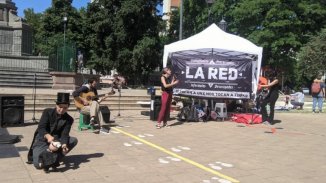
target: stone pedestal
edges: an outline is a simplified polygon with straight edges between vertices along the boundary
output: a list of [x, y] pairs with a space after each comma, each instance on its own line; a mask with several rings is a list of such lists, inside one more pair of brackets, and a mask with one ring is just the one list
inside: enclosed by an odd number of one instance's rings
[[68, 72], [50, 72], [50, 76], [51, 75], [53, 80], [53, 84], [52, 88], [54, 89], [58, 89], [75, 90], [85, 83], [89, 78], [97, 78], [99, 82], [100, 75], [96, 75], [84, 74]]

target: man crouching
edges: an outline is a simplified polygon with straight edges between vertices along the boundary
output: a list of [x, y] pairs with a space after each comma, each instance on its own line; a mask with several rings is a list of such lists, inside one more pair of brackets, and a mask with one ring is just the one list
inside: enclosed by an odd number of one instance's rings
[[33, 163], [37, 169], [43, 169], [47, 174], [50, 167], [55, 170], [61, 164], [59, 163], [63, 158], [64, 156], [76, 146], [78, 141], [77, 138], [69, 136], [70, 131], [74, 120], [67, 112], [70, 104], [69, 93], [58, 93], [57, 96], [56, 107], [44, 109], [37, 129], [34, 135], [34, 138], [29, 151], [28, 156], [28, 163]]

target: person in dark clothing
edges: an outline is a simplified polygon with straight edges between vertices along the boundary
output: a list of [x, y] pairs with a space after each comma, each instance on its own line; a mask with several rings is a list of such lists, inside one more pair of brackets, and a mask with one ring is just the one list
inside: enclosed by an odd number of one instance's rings
[[[177, 77], [172, 77], [172, 82], [171, 79], [171, 69], [166, 67], [166, 68], [163, 69], [161, 79], [161, 88], [162, 92], [161, 101], [161, 108], [159, 114], [157, 123], [156, 128], [158, 128], [158, 129], [164, 126], [167, 126], [167, 121], [170, 114], [170, 108], [172, 100], [173, 86], [177, 85], [179, 82], [180, 81], [175, 78]], [[162, 122], [163, 120], [163, 124], [162, 126]]]
[[69, 93], [58, 93], [57, 95], [56, 108], [46, 108], [43, 112], [37, 129], [34, 136], [28, 155], [28, 163], [33, 163], [37, 169], [43, 169], [47, 174], [49, 171], [50, 166], [55, 169], [60, 166], [60, 162], [66, 154], [72, 150], [76, 146], [78, 141], [76, 137], [71, 137], [69, 134], [74, 120], [67, 112], [70, 104], [69, 99]]
[[[263, 88], [268, 88], [269, 91], [267, 96], [262, 100], [261, 104], [261, 108], [262, 120], [264, 124], [268, 125], [273, 124], [274, 116], [274, 112], [275, 104], [279, 96], [279, 81], [276, 76], [276, 73], [271, 73], [268, 78], [269, 78], [269, 84], [263, 85], [259, 85]], [[270, 107], [270, 111], [269, 115], [268, 115], [266, 107], [268, 103]]]

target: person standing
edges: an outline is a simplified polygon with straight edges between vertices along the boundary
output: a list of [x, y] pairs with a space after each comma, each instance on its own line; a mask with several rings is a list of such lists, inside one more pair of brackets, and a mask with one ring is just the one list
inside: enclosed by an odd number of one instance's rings
[[[158, 118], [156, 128], [161, 128], [164, 126], [167, 126], [167, 121], [170, 115], [170, 108], [172, 100], [173, 88], [173, 86], [177, 85], [179, 82], [175, 76], [172, 77], [172, 81], [171, 78], [171, 69], [167, 67], [163, 69], [161, 79], [160, 77], [161, 83], [161, 88], [162, 92], [161, 101], [161, 107]], [[162, 124], [163, 121], [163, 125]]]
[[[101, 110], [100, 112], [99, 103], [104, 99], [99, 99], [98, 97], [98, 93], [96, 88], [97, 84], [97, 80], [94, 78], [92, 78], [88, 80], [88, 84], [82, 86], [78, 89], [73, 92], [72, 94], [74, 98], [78, 103], [82, 104], [82, 107], [78, 108], [80, 113], [84, 115], [88, 115], [91, 117], [90, 120], [90, 125], [95, 125], [97, 122], [100, 127], [100, 133], [107, 134], [109, 133], [109, 130], [100, 126], [105, 123], [104, 122], [103, 116]], [[87, 98], [80, 97], [82, 93], [86, 94], [90, 92], [93, 92], [94, 96], [93, 95], [92, 100], [87, 100]]]
[[[313, 100], [312, 112], [315, 113], [321, 113], [322, 111], [323, 104], [323, 100], [325, 96], [325, 83], [321, 81], [321, 76], [317, 76], [317, 77], [314, 81], [311, 88], [311, 92]], [[318, 111], [316, 111], [316, 107], [318, 103]]]
[[[279, 80], [278, 80], [275, 72], [274, 72], [270, 74], [269, 75], [269, 84], [263, 85], [260, 86], [263, 88], [268, 88], [269, 91], [266, 97], [262, 100], [261, 105], [261, 109], [262, 119], [263, 123], [268, 125], [273, 124], [274, 116], [274, 112], [275, 104], [279, 96]], [[268, 103], [270, 107], [270, 111], [269, 115], [268, 115], [266, 107]]]
[[74, 120], [67, 112], [70, 104], [69, 97], [70, 93], [58, 93], [57, 95], [56, 108], [46, 108], [43, 112], [32, 142], [31, 147], [28, 153], [28, 162], [26, 163], [32, 164], [32, 162], [37, 169], [43, 169], [47, 174], [49, 171], [50, 166], [55, 170], [60, 165], [59, 161], [60, 162], [66, 154], [72, 150], [77, 144], [78, 140], [74, 137], [71, 137], [69, 133]]

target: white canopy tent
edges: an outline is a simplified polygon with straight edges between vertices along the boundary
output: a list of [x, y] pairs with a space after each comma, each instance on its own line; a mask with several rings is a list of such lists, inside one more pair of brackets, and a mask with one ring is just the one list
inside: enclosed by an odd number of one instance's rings
[[252, 91], [255, 93], [257, 90], [258, 79], [259, 79], [261, 65], [263, 48], [257, 46], [251, 42], [241, 37], [227, 33], [220, 29], [216, 24], [213, 24], [201, 32], [195, 35], [183, 40], [172, 43], [168, 45], [165, 45], [164, 49], [163, 62], [163, 67], [166, 67], [168, 60], [175, 52], [195, 50], [212, 49], [222, 52], [218, 53], [224, 57], [233, 57], [231, 58], [239, 57], [243, 58], [254, 55], [253, 61], [252, 74], [253, 74], [252, 81]]

